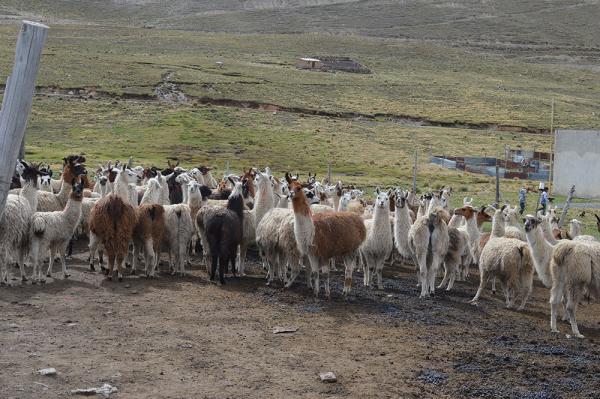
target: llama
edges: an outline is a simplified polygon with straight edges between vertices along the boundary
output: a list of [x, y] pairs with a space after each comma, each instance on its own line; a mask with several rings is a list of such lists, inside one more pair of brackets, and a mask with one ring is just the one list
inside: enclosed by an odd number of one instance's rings
[[72, 190], [68, 201], [64, 210], [60, 211], [44, 212], [37, 212], [32, 215], [30, 236], [31, 244], [31, 252], [33, 267], [33, 282], [46, 282], [42, 277], [41, 262], [48, 252], [50, 252], [49, 262], [46, 277], [51, 277], [53, 262], [55, 256], [59, 256], [62, 266], [63, 275], [65, 279], [70, 276], [67, 272], [65, 257], [65, 252], [79, 223], [81, 216], [81, 203], [83, 198], [84, 182], [77, 183], [74, 178], [72, 181]]
[[408, 235], [412, 222], [407, 201], [408, 192], [398, 189], [397, 188], [394, 200], [395, 200], [394, 229], [394, 241], [395, 247], [400, 255], [404, 259], [412, 259], [413, 255], [409, 244]]
[[506, 221], [505, 232], [504, 237], [518, 239], [522, 241], [526, 241], [525, 235], [518, 221], [517, 214], [518, 211], [516, 206], [514, 207], [507, 206], [505, 216]]
[[490, 279], [499, 280], [503, 286], [507, 308], [511, 308], [520, 294], [522, 299], [519, 310], [523, 310], [532, 289], [534, 267], [531, 252], [527, 244], [517, 239], [504, 237], [505, 222], [503, 212], [506, 205], [495, 211], [492, 223], [492, 232], [489, 240], [481, 252], [479, 265], [480, 275], [480, 284], [475, 297], [471, 300], [471, 304], [477, 304], [485, 286]]
[[165, 213], [165, 228], [164, 241], [167, 248], [168, 248], [170, 269], [172, 274], [178, 273], [183, 277], [185, 274], [185, 264], [187, 257], [188, 249], [194, 233], [194, 227], [190, 207], [186, 204], [175, 204], [173, 205], [164, 205]]
[[[121, 169], [117, 172], [117, 176], [114, 183], [113, 188], [113, 193], [119, 196], [124, 199], [128, 203], [133, 206], [137, 205], [137, 192], [135, 192], [135, 185], [138, 181], [139, 177], [137, 173], [123, 165]], [[130, 184], [134, 185], [133, 190], [130, 188]]]
[[290, 175], [286, 173], [286, 180], [289, 186], [294, 214], [294, 236], [299, 251], [302, 256], [308, 256], [311, 268], [311, 281], [314, 281], [313, 289], [316, 297], [319, 292], [319, 274], [321, 269], [325, 276], [325, 296], [330, 299], [329, 274], [329, 260], [337, 258], [343, 259], [346, 269], [344, 287], [344, 294], [348, 294], [351, 288], [352, 278], [352, 273], [360, 245], [364, 242], [366, 235], [366, 229], [361, 216], [348, 212], [342, 212], [320, 213], [313, 216], [300, 183], [292, 180]]
[[409, 244], [415, 259], [415, 263], [419, 268], [418, 280], [421, 286], [421, 292], [420, 297], [433, 296], [435, 291], [435, 280], [438, 270], [448, 251], [449, 240], [448, 233], [448, 228], [443, 219], [443, 214], [448, 213], [441, 208], [435, 207], [429, 215], [418, 217], [409, 230]]
[[21, 282], [27, 281], [24, 268], [24, 260], [29, 244], [29, 238], [30, 218], [37, 208], [38, 180], [41, 174], [36, 164], [29, 164], [24, 161], [20, 161], [20, 167], [21, 175], [24, 181], [19, 195], [9, 194], [7, 198], [4, 211], [0, 214], [0, 284], [8, 284], [8, 270], [6, 267], [13, 258], [16, 260], [20, 270]]
[[163, 205], [162, 196], [163, 198], [163, 192], [162, 187], [157, 177], [152, 178], [148, 179], [146, 189], [142, 198], [140, 205], [147, 205], [156, 204]]
[[558, 332], [556, 321], [559, 304], [565, 299], [566, 301], [565, 308], [567, 317], [570, 322], [573, 335], [578, 338], [584, 338], [578, 328], [576, 317], [577, 306], [585, 294], [596, 299], [600, 297], [600, 243], [563, 240], [554, 247], [550, 268], [552, 283], [550, 299], [551, 309], [551, 332]]
[[212, 282], [216, 279], [217, 265], [219, 269], [219, 281], [221, 285], [225, 284], [224, 276], [227, 265], [231, 262], [233, 275], [236, 275], [235, 266], [235, 260], [237, 249], [241, 242], [244, 219], [242, 191], [242, 183], [236, 182], [233, 190], [228, 200], [227, 208], [216, 208], [214, 212], [207, 214], [203, 221], [207, 240], [211, 255], [211, 269], [210, 278]]
[[469, 236], [466, 230], [460, 224], [462, 217], [456, 210], [448, 225], [448, 239], [449, 237], [448, 251], [444, 259], [444, 276], [441, 283], [437, 288], [442, 288], [447, 284], [446, 290], [450, 292], [456, 279], [463, 273], [464, 268], [468, 268], [471, 258], [469, 243]]
[[74, 179], [78, 179], [87, 173], [84, 163], [85, 162], [85, 158], [78, 155], [72, 155], [67, 157], [63, 158], [64, 162], [62, 177], [62, 181], [66, 184], [61, 184], [60, 191], [56, 194], [50, 192], [40, 191], [37, 196], [38, 203], [36, 210], [42, 212], [59, 211], [63, 210], [68, 200], [72, 188], [71, 181]]
[[238, 271], [241, 276], [245, 275], [245, 260], [248, 247], [256, 241], [256, 227], [268, 211], [273, 208], [272, 198], [273, 194], [271, 180], [268, 174], [256, 171], [256, 179], [257, 187], [253, 209], [250, 211], [244, 211], [243, 236], [240, 246], [238, 265]]
[[106, 271], [107, 279], [112, 280], [115, 261], [119, 281], [122, 281], [123, 275], [123, 263], [128, 253], [129, 243], [131, 240], [136, 221], [136, 216], [134, 208], [128, 203], [127, 199], [115, 194], [110, 194], [98, 200], [96, 206], [92, 209], [89, 221], [90, 231], [103, 247], [106, 251], [108, 256], [108, 268]]
[[392, 230], [390, 227], [390, 202], [389, 197], [391, 193], [381, 192], [378, 186], [375, 191], [376, 195], [373, 219], [365, 221], [367, 234], [365, 240], [360, 247], [360, 253], [364, 257], [366, 266], [364, 269], [364, 286], [371, 286], [374, 274], [377, 278], [377, 288], [383, 290], [382, 273], [385, 261], [391, 253], [393, 248], [393, 241]]
[[161, 244], [165, 229], [165, 224], [164, 209], [162, 205], [154, 204], [146, 204], [136, 208], [136, 224], [133, 231], [133, 251], [132, 274], [136, 274], [137, 268], [138, 254], [143, 250], [145, 261], [145, 273], [146, 277], [154, 277], [156, 268], [160, 257]]

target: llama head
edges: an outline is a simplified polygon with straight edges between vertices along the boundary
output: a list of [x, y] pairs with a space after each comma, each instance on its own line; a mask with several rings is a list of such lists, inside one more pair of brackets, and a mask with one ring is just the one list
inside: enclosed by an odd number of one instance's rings
[[478, 212], [469, 204], [467, 204], [460, 208], [456, 208], [454, 211], [454, 214], [457, 215], [463, 216], [467, 220], [471, 219]]
[[518, 223], [517, 213], [517, 209], [515, 205], [515, 207], [510, 207], [512, 206], [508, 205], [505, 211], [505, 218], [506, 222], [514, 225]]
[[63, 171], [63, 178], [68, 185], [73, 178], [78, 180], [82, 176], [87, 174], [87, 171], [83, 162], [85, 162], [85, 158], [81, 156], [77, 155], [70, 155], [70, 156], [63, 158], [64, 162]]
[[203, 166], [199, 166], [201, 167], [197, 168], [203, 176], [207, 175], [213, 168], [211, 167]]
[[40, 183], [41, 187], [46, 188], [45, 192], [46, 191], [51, 191], [47, 189], [52, 187], [51, 186], [51, 176], [47, 175], [41, 175], [40, 178]]
[[293, 199], [300, 196], [304, 196], [303, 189], [302, 185], [295, 179], [293, 179], [293, 176], [286, 172], [285, 177], [288, 184], [288, 189], [290, 193], [290, 198]]
[[407, 202], [408, 192], [405, 191], [399, 188], [395, 190], [395, 192], [394, 199], [396, 207], [400, 209], [404, 208], [405, 207]]
[[233, 188], [231, 193], [229, 197], [230, 198], [243, 196], [243, 182], [237, 181], [238, 182], [234, 182]]
[[271, 180], [268, 174], [257, 171], [255, 179], [256, 183], [259, 189], [264, 188], [268, 185], [272, 185]]
[[15, 168], [15, 172], [20, 176], [22, 176], [24, 170], [27, 164], [24, 160], [17, 160], [17, 163]]
[[523, 219], [526, 232], [530, 232], [537, 228], [542, 223], [542, 219], [536, 216], [529, 214], [524, 217]]
[[390, 194], [389, 192], [381, 191], [379, 187], [376, 187], [375, 193], [376, 197], [374, 203], [374, 207], [377, 208], [384, 209], [389, 209], [390, 198]]
[[311, 174], [309, 171], [308, 175], [308, 179], [307, 181], [309, 185], [315, 184], [316, 180], [316, 173], [312, 175]]
[[22, 171], [21, 176], [24, 180], [36, 188], [38, 187], [38, 177], [42, 177], [46, 176], [40, 169], [40, 164], [30, 163], [24, 162], [26, 161], [21, 161], [23, 167]]
[[477, 212], [477, 222], [478, 226], [485, 222], [491, 222], [492, 220], [492, 216], [491, 216], [486, 212], [486, 208], [485, 206], [481, 206], [481, 207]]
[[82, 180], [78, 181], [77, 179], [73, 178], [71, 182], [72, 188], [72, 192], [70, 196], [70, 198], [77, 201], [81, 201], [83, 197], [84, 188], [84, 184]]
[[123, 165], [120, 170], [119, 173], [121, 178], [125, 180], [125, 183], [130, 184], [135, 184], [141, 182], [142, 178], [138, 175], [136, 171], [133, 170], [126, 167], [126, 165]]

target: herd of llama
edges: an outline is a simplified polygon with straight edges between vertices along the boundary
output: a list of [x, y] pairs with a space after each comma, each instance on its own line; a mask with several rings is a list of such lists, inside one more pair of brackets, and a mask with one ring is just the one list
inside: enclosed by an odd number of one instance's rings
[[[354, 271], [362, 271], [363, 285], [384, 290], [383, 269], [396, 259], [414, 265], [421, 298], [434, 296], [436, 289], [452, 290], [456, 281], [466, 281], [473, 267], [479, 269], [479, 286], [471, 303], [476, 304], [486, 289], [496, 290], [496, 283], [502, 287], [507, 307], [525, 308], [536, 276], [549, 291], [551, 330], [557, 332], [556, 320], [559, 307], [564, 309], [564, 320], [570, 321], [573, 336], [582, 337], [576, 322], [577, 307], [584, 296], [597, 298], [600, 293], [600, 242], [594, 237], [581, 234], [581, 223], [574, 219], [566, 233], [558, 229], [555, 210], [519, 219], [517, 209], [508, 205], [473, 205], [473, 198], [464, 198], [461, 208], [450, 209], [451, 188], [418, 196], [412, 190], [375, 188], [372, 199], [367, 200], [362, 191], [309, 174], [306, 180], [289, 173], [276, 177], [269, 168], [244, 170], [241, 175], [229, 174], [216, 180], [210, 168], [204, 166], [189, 168], [168, 162], [165, 168], [134, 166], [131, 158], [126, 162], [108, 162], [99, 166], [91, 179], [88, 175], [84, 155], [71, 155], [64, 158], [60, 179], [53, 179], [50, 166], [18, 160], [5, 209], [0, 218], [0, 282], [9, 284], [12, 265], [19, 268], [21, 282], [42, 283], [52, 275], [54, 259], [60, 260], [63, 278], [68, 278], [67, 255], [71, 253], [74, 239], [88, 239], [90, 270], [96, 270], [97, 261], [108, 279], [123, 279], [127, 265], [131, 274], [142, 273], [149, 278], [157, 276], [162, 255], [166, 252], [170, 273], [184, 275], [192, 256], [200, 251], [210, 279], [224, 285], [226, 274], [244, 275], [247, 252], [251, 246], [258, 249], [268, 284], [277, 281], [289, 288], [303, 271], [308, 286], [318, 296], [322, 285], [327, 299], [331, 297], [330, 272], [340, 266], [344, 268], [343, 295], [351, 293]], [[485, 224], [490, 222], [492, 231], [485, 232]], [[41, 269], [47, 260], [46, 274]]]

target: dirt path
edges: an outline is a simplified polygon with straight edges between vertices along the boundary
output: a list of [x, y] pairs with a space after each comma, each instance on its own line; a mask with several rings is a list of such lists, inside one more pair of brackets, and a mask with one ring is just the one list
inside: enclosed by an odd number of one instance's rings
[[[385, 292], [364, 289], [358, 282], [363, 277], [356, 272], [354, 295], [346, 302], [341, 297], [342, 276], [338, 271], [333, 278], [333, 300], [313, 299], [301, 281], [290, 290], [265, 286], [262, 271], [254, 262], [248, 277], [228, 280], [226, 287], [218, 287], [206, 281], [206, 273], [196, 260], [189, 277], [181, 278], [164, 275], [155, 280], [128, 276], [123, 283], [105, 281], [100, 274], [88, 271], [83, 253], [78, 253], [69, 266], [73, 272], [69, 281], [58, 277], [41, 286], [0, 287], [0, 382], [3, 398], [41, 398], [72, 397], [70, 389], [102, 386], [104, 381], [120, 389], [115, 398], [386, 398], [460, 397], [529, 398], [596, 398], [600, 396], [599, 305], [584, 305], [579, 312], [580, 327], [587, 340], [576, 340], [548, 333], [547, 291], [536, 284], [533, 299], [525, 312], [506, 310], [499, 295], [492, 299], [488, 293], [477, 308], [466, 303], [475, 292], [475, 280], [459, 284], [451, 294], [441, 293], [434, 299], [420, 301], [411, 267], [386, 267]], [[338, 383], [321, 383], [317, 373], [331, 370], [338, 376]], [[53, 378], [36, 375], [36, 369], [55, 366], [59, 374]], [[299, 330], [292, 334], [273, 335], [273, 326], [294, 326]], [[564, 322], [559, 329], [569, 332]]]

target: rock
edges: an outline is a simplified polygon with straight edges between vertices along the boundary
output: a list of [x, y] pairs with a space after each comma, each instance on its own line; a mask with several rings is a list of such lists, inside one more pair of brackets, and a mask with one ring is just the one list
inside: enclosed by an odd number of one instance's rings
[[57, 370], [54, 368], [45, 368], [37, 371], [38, 374], [46, 376], [52, 376], [57, 374]]
[[324, 373], [320, 373], [319, 375], [322, 382], [332, 383], [337, 381], [337, 379], [336, 375], [332, 372], [326, 372]]
[[292, 333], [298, 331], [298, 327], [291, 327], [289, 326], [285, 327], [277, 326], [273, 328], [273, 334]]
[[104, 397], [109, 397], [113, 393], [117, 393], [119, 389], [109, 384], [105, 383], [100, 387], [96, 388], [76, 389], [71, 391], [72, 394], [81, 395], [86, 395], [86, 396], [98, 394]]

